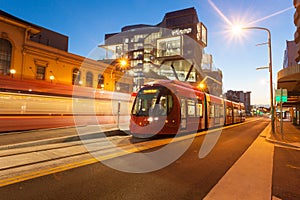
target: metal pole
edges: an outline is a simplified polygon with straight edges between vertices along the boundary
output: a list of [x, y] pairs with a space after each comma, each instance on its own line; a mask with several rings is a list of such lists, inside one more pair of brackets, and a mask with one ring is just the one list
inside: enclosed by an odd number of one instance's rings
[[267, 31], [268, 35], [268, 40], [267, 45], [268, 43], [269, 59], [269, 65], [270, 83], [270, 100], [271, 118], [271, 131], [274, 135], [275, 126], [274, 128], [274, 111], [273, 94], [273, 84], [272, 67], [272, 58], [271, 41], [271, 34], [269, 29], [261, 27], [245, 27], [242, 29], [257, 29]]
[[270, 98], [271, 106], [270, 104], [271, 110], [271, 130], [274, 135], [274, 128], [275, 130], [274, 123], [274, 111], [273, 94], [273, 85], [272, 68], [272, 59], [271, 42], [271, 34], [269, 30], [268, 29], [264, 29], [268, 32], [268, 42], [269, 46], [268, 44], [269, 50], [269, 65], [270, 81]]
[[281, 135], [283, 135], [283, 120], [282, 113], [283, 115], [282, 110], [282, 100], [283, 90], [284, 89], [280, 88], [280, 94], [281, 92], [280, 97], [280, 121], [281, 119], [280, 123]]
[[117, 114], [117, 128], [119, 128], [120, 120], [120, 109], [121, 103], [122, 102], [118, 101], [118, 105]]

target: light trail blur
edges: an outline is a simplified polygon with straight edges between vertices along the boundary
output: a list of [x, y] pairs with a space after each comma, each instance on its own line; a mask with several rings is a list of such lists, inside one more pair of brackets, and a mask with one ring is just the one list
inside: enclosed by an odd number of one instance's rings
[[[117, 123], [117, 117], [120, 123], [124, 122], [129, 119], [129, 113], [131, 106], [131, 101], [122, 98], [123, 94], [120, 96], [116, 93], [111, 99], [107, 98], [100, 99], [84, 98], [77, 98], [57, 96], [42, 95], [30, 94], [14, 93], [0, 92], [0, 132], [11, 131], [29, 130], [32, 129], [49, 128], [95, 124], [95, 123], [104, 124], [112, 124]], [[118, 109], [118, 104], [121, 104], [119, 112]], [[127, 95], [129, 99], [131, 97]]]

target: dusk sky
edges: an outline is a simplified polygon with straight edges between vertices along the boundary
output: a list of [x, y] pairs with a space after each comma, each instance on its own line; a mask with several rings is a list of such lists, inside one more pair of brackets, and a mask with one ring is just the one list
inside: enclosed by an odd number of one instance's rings
[[33, 0], [0, 0], [0, 9], [24, 20], [60, 33], [69, 36], [69, 52], [83, 56], [87, 56], [93, 49], [104, 42], [104, 34], [109, 33], [120, 32], [123, 26], [137, 24], [146, 24], [155, 25], [162, 21], [165, 13], [186, 8], [193, 7], [197, 10], [199, 20], [204, 23], [208, 31], [208, 45], [205, 49], [206, 53], [213, 55], [214, 67], [219, 68], [223, 71], [223, 91], [235, 90], [251, 91], [251, 104], [269, 104], [269, 73], [267, 69], [261, 70], [256, 70], [257, 67], [267, 66], [269, 62], [268, 45], [256, 46], [256, 44], [267, 42], [267, 32], [259, 30], [244, 30], [241, 36], [234, 36], [229, 31], [230, 23], [234, 24], [238, 23], [248, 27], [258, 26], [268, 28], [271, 32], [273, 60], [273, 81], [276, 85], [277, 73], [282, 67], [286, 41], [294, 39], [295, 26], [293, 20], [295, 10], [292, 0], [174, 0], [120, 0], [110, 1], [88, 0], [84, 1], [80, 0], [69, 1], [65, 0], [43, 0], [39, 1]]

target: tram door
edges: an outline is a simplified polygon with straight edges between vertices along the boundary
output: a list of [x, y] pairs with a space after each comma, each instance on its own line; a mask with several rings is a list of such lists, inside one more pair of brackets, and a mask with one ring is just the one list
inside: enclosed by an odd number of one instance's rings
[[181, 107], [181, 129], [184, 130], [187, 128], [187, 114], [186, 103], [186, 99], [182, 98], [180, 101]]

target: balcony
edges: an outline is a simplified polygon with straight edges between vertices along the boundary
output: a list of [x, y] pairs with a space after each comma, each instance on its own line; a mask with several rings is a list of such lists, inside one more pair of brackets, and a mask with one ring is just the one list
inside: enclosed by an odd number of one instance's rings
[[299, 79], [300, 75], [300, 64], [297, 65], [291, 66], [290, 66], [279, 71], [278, 74], [278, 80], [285, 78], [288, 76], [294, 77]]
[[299, 93], [300, 91], [300, 64], [296, 64], [298, 65], [290, 66], [279, 71], [277, 75], [278, 79], [277, 80], [278, 84], [277, 88], [284, 88], [288, 90], [290, 92]]

